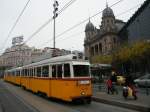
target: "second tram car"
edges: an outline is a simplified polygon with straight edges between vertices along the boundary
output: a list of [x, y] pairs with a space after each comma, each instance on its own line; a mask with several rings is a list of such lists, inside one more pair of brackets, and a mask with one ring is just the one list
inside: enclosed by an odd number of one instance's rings
[[67, 56], [62, 56], [56, 57], [49, 59], [44, 60], [34, 63], [20, 67], [11, 69], [6, 71], [5, 73], [4, 80], [10, 82], [14, 84], [19, 85], [26, 89], [30, 90], [36, 93], [42, 93], [48, 96], [66, 101], [82, 100], [88, 102], [86, 103], [91, 103], [92, 89], [91, 78], [89, 66], [90, 65], [88, 61], [82, 60], [78, 60], [76, 56], [74, 55], [65, 55]]

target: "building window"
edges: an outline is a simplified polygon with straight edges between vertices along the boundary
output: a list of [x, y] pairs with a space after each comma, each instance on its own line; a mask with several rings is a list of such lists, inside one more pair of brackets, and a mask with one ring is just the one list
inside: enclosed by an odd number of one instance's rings
[[98, 45], [95, 45], [95, 54], [98, 54]]
[[113, 20], [111, 20], [112, 25], [113, 24]]
[[91, 47], [91, 55], [94, 56], [94, 47]]
[[113, 38], [114, 45], [116, 42], [116, 38]]
[[107, 20], [107, 24], [109, 24], [109, 20]]
[[99, 53], [102, 53], [102, 45], [103, 44], [99, 43]]

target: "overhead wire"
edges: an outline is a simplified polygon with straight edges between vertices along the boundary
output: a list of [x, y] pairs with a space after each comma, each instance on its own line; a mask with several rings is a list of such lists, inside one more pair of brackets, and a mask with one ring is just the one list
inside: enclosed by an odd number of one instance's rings
[[138, 4], [135, 6], [129, 9], [127, 9], [127, 10], [116, 15], [117, 17], [122, 15], [138, 7], [142, 4], [141, 3], [139, 4]]
[[[79, 26], [85, 22], [89, 20], [89, 18], [88, 18], [84, 20], [79, 23], [75, 24], [75, 25], [69, 28], [63, 32], [56, 36], [56, 38], [59, 37], [69, 31], [77, 27], [78, 26]], [[110, 6], [111, 7], [115, 6], [116, 5], [122, 1], [124, 0], [120, 0]], [[102, 13], [103, 10], [99, 12], [90, 17], [91, 18], [95, 17], [96, 16], [101, 13]]]
[[[53, 17], [50, 18], [42, 25], [32, 34], [30, 34], [32, 35], [28, 37], [30, 38], [26, 38], [28, 39], [21, 45], [23, 45], [29, 41], [38, 33], [45, 27], [53, 20]], [[64, 5], [62, 9], [57, 13], [60, 14], [73, 3], [77, 0], [71, 0], [66, 4]], [[13, 27], [9, 34], [9, 37], [12, 31], [16, 25], [20, 18], [27, 6], [30, 0], [28, 0], [28, 1], [23, 9], [21, 14], [19, 16], [16, 22], [15, 21], [15, 25], [13, 25]]]
[[31, 0], [28, 0], [25, 5], [21, 12], [14, 23], [7, 36], [5, 40], [3, 45], [2, 50], [2, 52], [4, 48], [5, 50], [5, 46], [11, 34], [15, 28], [20, 19], [28, 5], [30, 1]]
[[[53, 17], [52, 17], [49, 19], [41, 26], [30, 36], [29, 37], [24, 43], [24, 44], [31, 40], [34, 36], [38, 33], [45, 27], [53, 20]], [[68, 7], [77, 0], [71, 0], [66, 4], [65, 4], [63, 8], [57, 13], [60, 14]]]
[[[77, 27], [78, 26], [79, 26], [85, 22], [89, 20], [89, 18], [86, 18], [86, 19], [80, 22], [69, 28], [63, 32], [56, 36], [57, 39], [59, 37], [71, 30]], [[112, 7], [116, 5], [122, 1], [124, 0], [120, 0], [116, 2], [109, 7]], [[96, 16], [101, 13], [102, 13], [103, 10], [101, 10], [101, 11], [97, 13], [90, 17], [91, 18], [95, 17]], [[53, 40], [51, 38], [49, 41], [44, 42], [44, 43], [48, 43]], [[46, 44], [41, 44], [44, 45]]]
[[[136, 5], [135, 6], [124, 11], [116, 15], [116, 17], [120, 16], [136, 8], [141, 5], [141, 3]], [[51, 39], [45, 42], [39, 46], [37, 47], [41, 47], [48, 43], [49, 43], [54, 39]], [[71, 37], [73, 37], [79, 34], [79, 33], [75, 33], [77, 34], [74, 34], [70, 36], [68, 36], [68, 38]], [[100, 13], [101, 12], [99, 12], [94, 15], [90, 17], [94, 17]], [[85, 31], [81, 32], [80, 33], [85, 33], [83, 32]], [[58, 35], [57, 39], [59, 37]]]
[[[30, 40], [38, 33], [46, 26], [47, 26], [47, 24], [51, 23], [49, 22], [53, 20], [53, 18], [51, 18], [47, 21], [33, 33], [23, 44], [27, 43], [29, 40]], [[55, 37], [58, 38], [59, 37], [71, 30], [82, 24], [88, 20], [90, 19], [88, 18], [84, 20], [79, 23], [78, 23], [75, 25], [69, 28]], [[77, 0], [71, 0], [66, 4], [65, 5], [65, 6], [57, 13], [60, 14], [68, 7]], [[116, 5], [122, 1], [124, 0], [120, 0], [110, 6], [111, 7], [115, 6]], [[96, 16], [101, 13], [103, 12], [101, 11], [97, 13], [90, 17], [91, 18], [92, 18]], [[45, 42], [44, 43], [43, 45], [42, 43], [42, 47], [44, 45], [46, 44], [45, 43], [48, 43], [53, 40], [51, 38], [49, 41]], [[139, 3], [138, 5], [132, 8], [128, 9], [128, 11], [130, 10], [131, 10], [140, 5]], [[126, 13], [124, 12], [128, 12], [127, 11], [124, 11], [123, 13], [119, 13], [121, 14]], [[73, 34], [76, 35], [78, 34]], [[70, 35], [69, 37], [71, 37]]]

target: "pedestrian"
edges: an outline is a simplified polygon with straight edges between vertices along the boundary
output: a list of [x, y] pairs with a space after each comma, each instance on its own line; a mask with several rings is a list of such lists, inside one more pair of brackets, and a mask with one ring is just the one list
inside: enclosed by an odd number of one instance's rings
[[107, 90], [108, 95], [111, 91], [112, 94], [112, 82], [110, 78], [106, 81], [107, 89]]
[[[135, 87], [133, 79], [131, 75], [127, 75], [125, 81], [125, 86], [126, 86], [132, 90], [132, 95], [136, 101], [137, 98], [136, 91], [137, 93], [136, 88], [137, 87]], [[130, 94], [130, 96], [131, 96], [131, 95]]]
[[113, 70], [112, 73], [111, 77], [112, 85], [112, 91], [114, 95], [114, 91], [117, 95], [118, 93], [118, 91], [116, 87], [117, 81], [117, 76], [115, 72]]

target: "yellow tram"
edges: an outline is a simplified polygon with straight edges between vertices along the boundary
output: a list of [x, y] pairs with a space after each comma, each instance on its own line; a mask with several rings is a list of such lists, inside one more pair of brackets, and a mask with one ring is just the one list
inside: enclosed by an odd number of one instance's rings
[[91, 77], [89, 67], [89, 62], [85, 60], [80, 60], [74, 55], [73, 54], [69, 55], [56, 57], [49, 59], [44, 60], [34, 63], [20, 67], [11, 69], [6, 71], [5, 73], [4, 80], [23, 87], [24, 88], [32, 91], [35, 93], [41, 93], [46, 95], [49, 97], [51, 97], [59, 99], [66, 101], [82, 100], [88, 102], [86, 103], [91, 103], [92, 89], [91, 81]]

